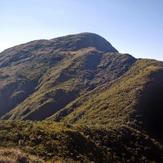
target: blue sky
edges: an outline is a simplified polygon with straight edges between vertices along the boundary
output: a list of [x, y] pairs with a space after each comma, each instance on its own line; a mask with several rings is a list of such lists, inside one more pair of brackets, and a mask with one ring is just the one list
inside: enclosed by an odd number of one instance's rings
[[99, 34], [108, 40], [116, 48], [123, 53], [129, 53], [137, 57], [150, 58], [163, 60], [163, 0], [23, 0], [0, 0], [0, 51], [15, 45], [38, 39], [48, 39], [68, 34], [84, 32], [91, 32]]

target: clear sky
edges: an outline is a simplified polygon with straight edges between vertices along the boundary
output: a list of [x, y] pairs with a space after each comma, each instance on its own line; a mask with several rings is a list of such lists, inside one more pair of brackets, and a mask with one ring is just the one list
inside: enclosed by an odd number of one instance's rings
[[163, 60], [163, 0], [0, 0], [0, 51], [15, 45], [38, 39], [48, 39], [68, 34], [84, 32], [91, 32], [99, 34], [108, 40], [116, 48], [123, 53], [129, 53], [137, 57], [153, 58]]

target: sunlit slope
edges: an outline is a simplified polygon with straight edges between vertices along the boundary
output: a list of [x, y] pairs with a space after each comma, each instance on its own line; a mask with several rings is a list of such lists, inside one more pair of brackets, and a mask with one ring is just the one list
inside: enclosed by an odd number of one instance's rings
[[87, 94], [80, 97], [75, 101], [64, 108], [49, 118], [58, 121], [62, 121], [77, 124], [83, 124], [87, 125], [96, 126], [115, 127], [127, 124], [131, 126], [139, 126], [151, 131], [159, 130], [156, 132], [162, 132], [162, 125], [163, 113], [162, 109], [163, 105], [163, 85], [162, 87], [163, 79], [163, 63], [153, 60], [147, 60], [143, 59], [137, 61], [130, 69], [130, 70], [114, 82], [109, 86], [100, 87], [93, 91]]

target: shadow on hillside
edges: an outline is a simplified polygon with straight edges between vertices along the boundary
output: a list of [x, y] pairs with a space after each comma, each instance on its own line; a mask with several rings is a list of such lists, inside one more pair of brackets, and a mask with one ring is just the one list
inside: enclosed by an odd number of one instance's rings
[[160, 141], [163, 142], [163, 70], [161, 70], [156, 73], [155, 73], [150, 76], [151, 80], [147, 85], [144, 90], [143, 92], [144, 92], [142, 96], [141, 97], [138, 107], [136, 111], [137, 116], [136, 118], [137, 120], [142, 122], [142, 127], [148, 132], [155, 138]]

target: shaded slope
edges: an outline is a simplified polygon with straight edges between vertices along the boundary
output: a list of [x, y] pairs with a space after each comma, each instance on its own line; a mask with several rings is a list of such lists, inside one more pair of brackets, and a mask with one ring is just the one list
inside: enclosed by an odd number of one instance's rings
[[83, 49], [78, 51], [68, 52], [68, 54], [64, 53], [64, 55], [70, 56], [60, 62], [48, 70], [39, 81], [37, 88], [33, 94], [27, 98], [14, 109], [9, 113], [4, 116], [4, 118], [17, 119], [29, 119], [38, 120], [45, 119], [64, 107], [70, 102], [74, 100], [79, 96], [101, 85], [106, 83], [108, 84], [126, 72], [130, 67], [136, 60], [132, 56], [128, 55], [124, 55], [117, 53], [102, 53], [95, 50], [91, 48], [92, 49], [86, 48], [88, 49]]
[[154, 73], [150, 75], [150, 82], [146, 85], [143, 91], [140, 99], [135, 113], [133, 113], [133, 116], [135, 116], [141, 127], [147, 130], [150, 135], [153, 136], [159, 140], [163, 141], [163, 129], [162, 125], [163, 121], [163, 84], [162, 86], [163, 80], [163, 68], [159, 69]]

